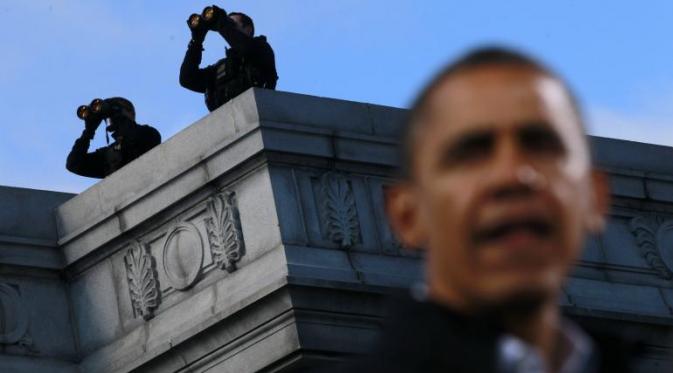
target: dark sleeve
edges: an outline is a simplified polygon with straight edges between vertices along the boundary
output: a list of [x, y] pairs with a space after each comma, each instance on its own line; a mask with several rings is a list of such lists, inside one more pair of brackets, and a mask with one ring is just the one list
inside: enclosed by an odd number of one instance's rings
[[256, 56], [257, 61], [256, 62], [264, 75], [266, 80], [267, 84], [266, 88], [275, 89], [278, 78], [277, 72], [275, 64], [275, 56], [272, 48], [265, 39], [259, 38]]
[[148, 151], [161, 143], [161, 136], [158, 130], [150, 126], [147, 126], [147, 132], [145, 140], [145, 145], [146, 149], [144, 151]]
[[199, 68], [202, 58], [202, 53], [203, 49], [201, 45], [193, 42], [190, 42], [180, 69], [179, 81], [181, 86], [196, 92], [205, 93], [213, 73], [213, 67], [211, 66], [201, 69]]
[[82, 134], [82, 136], [76, 140], [71, 151], [67, 157], [66, 168], [73, 173], [83, 176], [98, 178], [105, 178], [105, 163], [101, 152], [88, 153], [88, 149], [90, 144], [91, 134], [85, 130]]
[[138, 157], [161, 143], [161, 136], [158, 130], [148, 125], [139, 125], [140, 127], [137, 133], [138, 138], [135, 141], [137, 148], [134, 158]]

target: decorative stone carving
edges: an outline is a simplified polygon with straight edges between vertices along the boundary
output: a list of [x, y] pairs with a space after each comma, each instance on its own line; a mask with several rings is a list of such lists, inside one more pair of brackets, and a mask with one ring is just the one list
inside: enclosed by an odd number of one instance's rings
[[159, 295], [160, 293], [154, 258], [149, 253], [146, 246], [139, 242], [134, 242], [124, 257], [128, 283], [132, 306], [136, 315], [141, 315], [146, 321], [154, 317], [153, 312], [159, 305]]
[[359, 225], [354, 196], [349, 183], [345, 177], [341, 174], [333, 172], [327, 172], [321, 178], [321, 189], [323, 197], [322, 208], [322, 216], [327, 238], [336, 243], [342, 248], [347, 249], [355, 245], [359, 238]]
[[633, 218], [630, 222], [631, 231], [634, 235], [641, 254], [649, 265], [656, 271], [659, 276], [665, 279], [673, 279], [673, 250], [671, 249], [673, 245], [673, 220], [664, 220], [662, 216], [651, 215], [647, 216], [641, 216]]
[[0, 344], [12, 345], [16, 344], [30, 346], [32, 343], [28, 334], [28, 314], [25, 310], [18, 290], [14, 287], [5, 283], [0, 283]]
[[208, 208], [211, 215], [205, 219], [205, 224], [207, 232], [214, 263], [218, 268], [232, 272], [236, 270], [236, 264], [245, 253], [245, 247], [237, 205], [235, 192], [231, 191], [227, 191], [211, 198], [208, 202]]
[[164, 272], [169, 283], [172, 287], [178, 290], [184, 290], [192, 286], [196, 281], [201, 273], [204, 257], [204, 252], [203, 241], [200, 233], [196, 227], [190, 223], [184, 222], [177, 225], [168, 235], [164, 244], [162, 254], [162, 263]]

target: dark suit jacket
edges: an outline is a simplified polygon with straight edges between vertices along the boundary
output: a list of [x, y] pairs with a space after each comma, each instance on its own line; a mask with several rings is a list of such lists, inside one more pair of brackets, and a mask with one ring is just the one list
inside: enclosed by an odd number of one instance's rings
[[[346, 372], [350, 373], [363, 372], [407, 373], [411, 372], [434, 373], [462, 373], [497, 372], [497, 342], [503, 333], [502, 328], [486, 319], [461, 315], [440, 305], [430, 302], [421, 302], [406, 298], [397, 298], [392, 304], [383, 333], [373, 354], [356, 362], [332, 367], [331, 372]], [[600, 335], [594, 337], [594, 354], [587, 370], [577, 373], [621, 373], [630, 372], [631, 360], [635, 351], [632, 344], [626, 343], [618, 337]]]

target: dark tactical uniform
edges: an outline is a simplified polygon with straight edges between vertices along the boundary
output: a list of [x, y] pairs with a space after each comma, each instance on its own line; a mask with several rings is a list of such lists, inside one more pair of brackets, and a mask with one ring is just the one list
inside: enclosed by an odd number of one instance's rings
[[190, 42], [180, 70], [180, 85], [195, 92], [205, 93], [206, 106], [212, 111], [251, 87], [257, 87], [275, 89], [277, 78], [274, 53], [265, 36], [250, 37], [237, 29], [233, 20], [226, 17], [226, 21], [221, 33], [231, 48], [226, 49], [226, 57], [214, 64], [202, 69], [198, 68], [202, 59], [202, 43], [192, 40]]
[[148, 125], [135, 125], [126, 133], [124, 137], [107, 146], [100, 148], [93, 152], [88, 153], [90, 142], [93, 137], [93, 133], [86, 129], [82, 133], [81, 137], [76, 140], [72, 149], [67, 158], [66, 168], [73, 173], [83, 176], [98, 178], [103, 178], [114, 172], [135, 159], [155, 146], [161, 144], [161, 137], [159, 132], [154, 128]]

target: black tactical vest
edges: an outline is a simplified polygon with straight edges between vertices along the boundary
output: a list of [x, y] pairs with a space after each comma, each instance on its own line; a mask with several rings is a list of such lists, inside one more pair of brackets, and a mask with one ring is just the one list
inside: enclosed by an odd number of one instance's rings
[[246, 61], [245, 57], [241, 56], [235, 49], [226, 49], [226, 58], [218, 62], [215, 67], [215, 82], [214, 87], [206, 92], [206, 103], [209, 110], [212, 111], [251, 87], [270, 88], [268, 84], [259, 70]]

